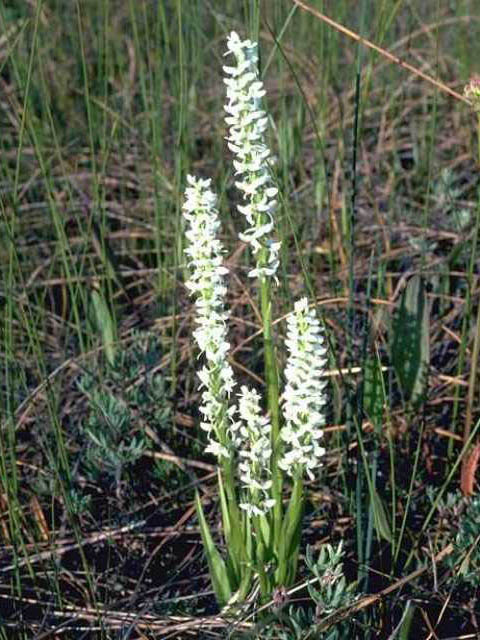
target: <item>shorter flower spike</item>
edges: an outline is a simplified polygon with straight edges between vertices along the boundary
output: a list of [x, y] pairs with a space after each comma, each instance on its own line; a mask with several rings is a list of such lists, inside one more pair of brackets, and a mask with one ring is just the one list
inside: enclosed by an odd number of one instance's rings
[[233, 410], [228, 408], [228, 398], [235, 385], [232, 369], [227, 360], [228, 350], [226, 321], [228, 316], [224, 308], [226, 289], [223, 280], [228, 270], [222, 265], [224, 249], [217, 236], [220, 225], [216, 203], [216, 196], [210, 189], [210, 180], [197, 179], [189, 175], [187, 181], [189, 185], [186, 189], [183, 208], [184, 216], [188, 224], [186, 235], [189, 245], [185, 250], [190, 270], [190, 278], [185, 284], [195, 298], [197, 313], [196, 322], [198, 327], [193, 334], [201, 351], [205, 354], [206, 363], [198, 374], [203, 390], [200, 411], [204, 417], [200, 427], [209, 433], [210, 443], [207, 450], [215, 455], [229, 457], [227, 433]]
[[325, 347], [319, 320], [313, 310], [309, 311], [307, 298], [303, 298], [295, 303], [294, 311], [287, 319], [287, 335], [286, 344], [289, 352], [285, 374], [287, 382], [284, 394], [283, 412], [285, 424], [280, 433], [284, 444], [283, 455], [279, 461], [279, 467], [292, 476], [305, 471], [311, 480], [313, 478], [313, 470], [318, 467], [325, 450], [318, 444], [323, 435], [325, 397], [324, 389], [327, 383], [324, 377], [325, 369], [327, 364]]
[[270, 490], [272, 486], [271, 473], [269, 468], [272, 451], [270, 440], [270, 434], [271, 426], [267, 417], [261, 416], [260, 397], [256, 390], [251, 390], [242, 385], [239, 400], [238, 412], [240, 420], [231, 425], [232, 439], [239, 456], [239, 477], [248, 497], [238, 505], [250, 515], [263, 515], [275, 505], [275, 500], [270, 498]]

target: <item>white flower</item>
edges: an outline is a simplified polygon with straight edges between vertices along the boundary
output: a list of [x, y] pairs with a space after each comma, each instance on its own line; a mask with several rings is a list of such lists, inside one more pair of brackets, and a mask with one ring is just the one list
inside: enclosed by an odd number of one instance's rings
[[325, 450], [318, 444], [323, 435], [325, 397], [324, 389], [327, 383], [324, 377], [327, 362], [324, 341], [319, 321], [313, 310], [309, 311], [307, 298], [303, 298], [295, 303], [294, 311], [287, 319], [287, 336], [286, 343], [289, 353], [285, 374], [287, 382], [284, 394], [283, 414], [285, 419], [285, 425], [281, 431], [281, 437], [284, 442], [284, 452], [278, 466], [292, 476], [305, 471], [312, 480], [313, 476], [312, 471], [318, 467]]
[[198, 327], [193, 333], [201, 352], [205, 353], [205, 364], [198, 374], [203, 390], [200, 411], [204, 417], [200, 426], [209, 434], [210, 444], [206, 449], [219, 457], [230, 455], [225, 445], [228, 429], [233, 410], [228, 409], [228, 398], [235, 385], [232, 369], [227, 360], [228, 347], [226, 322], [228, 315], [224, 308], [224, 300], [226, 292], [224, 277], [228, 270], [222, 266], [223, 247], [217, 236], [220, 224], [216, 207], [216, 196], [210, 189], [210, 180], [197, 179], [192, 176], [187, 176], [188, 186], [185, 191], [184, 216], [188, 224], [186, 235], [190, 245], [185, 249], [191, 274], [186, 286], [196, 298], [197, 321]]
[[273, 241], [269, 236], [273, 228], [273, 217], [277, 204], [276, 198], [278, 190], [273, 186], [270, 171], [270, 152], [265, 142], [265, 133], [268, 122], [267, 114], [261, 107], [261, 100], [265, 94], [263, 83], [259, 80], [257, 44], [249, 40], [241, 41], [237, 33], [231, 32], [227, 42], [227, 54], [233, 54], [237, 65], [222, 67], [228, 77], [224, 80], [227, 87], [226, 122], [229, 126], [228, 147], [235, 155], [234, 166], [236, 175], [242, 177], [234, 183], [243, 193], [247, 204], [238, 206], [238, 210], [245, 216], [250, 227], [239, 237], [245, 242], [251, 245], [253, 254], [257, 256], [257, 267], [249, 272], [249, 276], [263, 278], [270, 276], [274, 278], [278, 267], [280, 243]]
[[245, 490], [246, 499], [238, 505], [250, 515], [263, 515], [275, 505], [275, 500], [270, 497], [270, 490], [272, 486], [270, 463], [272, 452], [270, 437], [271, 426], [267, 417], [262, 416], [260, 405], [260, 396], [255, 390], [251, 390], [242, 385], [239, 400], [238, 412], [240, 420], [231, 425], [232, 440], [238, 452], [240, 460], [238, 465], [240, 480]]

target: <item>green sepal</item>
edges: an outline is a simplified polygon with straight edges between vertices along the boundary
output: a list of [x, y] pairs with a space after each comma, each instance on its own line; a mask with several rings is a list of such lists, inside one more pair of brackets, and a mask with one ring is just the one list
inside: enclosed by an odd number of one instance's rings
[[205, 553], [207, 559], [212, 586], [215, 593], [218, 605], [222, 607], [227, 604], [232, 595], [232, 591], [225, 563], [214, 544], [203, 510], [198, 491], [195, 491], [195, 504], [200, 526], [200, 530]]

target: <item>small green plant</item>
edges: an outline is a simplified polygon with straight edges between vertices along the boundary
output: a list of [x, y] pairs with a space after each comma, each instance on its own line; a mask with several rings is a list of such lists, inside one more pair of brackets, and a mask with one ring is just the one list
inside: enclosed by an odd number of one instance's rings
[[480, 496], [477, 495], [469, 501], [462, 515], [459, 525], [459, 530], [456, 536], [454, 546], [456, 555], [461, 556], [461, 562], [458, 571], [458, 577], [463, 581], [469, 584], [473, 587], [478, 587], [479, 581], [478, 577], [480, 572]]
[[69, 492], [69, 496], [70, 508], [71, 512], [78, 516], [85, 513], [89, 510], [91, 502], [91, 496], [83, 495], [73, 487]]
[[313, 640], [342, 640], [348, 636], [348, 632], [351, 626], [351, 621], [345, 620], [334, 623], [322, 631], [321, 624], [325, 617], [341, 608], [349, 605], [355, 600], [354, 584], [348, 585], [343, 572], [342, 558], [344, 554], [342, 542], [335, 548], [328, 543], [321, 546], [317, 559], [313, 555], [312, 548], [307, 545], [306, 556], [306, 564], [311, 576], [307, 582], [308, 591], [314, 605], [310, 603], [301, 606], [293, 604], [287, 607], [288, 595], [284, 590], [279, 590], [273, 595], [277, 610], [268, 621], [259, 624], [254, 633], [255, 637], [270, 638], [275, 638], [283, 640], [300, 640], [309, 638]]
[[107, 392], [99, 391], [92, 387], [92, 380], [84, 380], [81, 388], [84, 393], [88, 394], [91, 408], [91, 414], [85, 426], [85, 431], [92, 444], [87, 448], [85, 461], [91, 470], [105, 473], [114, 477], [117, 488], [119, 488], [123, 471], [128, 465], [136, 462], [144, 453], [146, 446], [144, 434], [135, 434], [132, 438], [132, 432], [135, 427], [129, 407], [125, 405], [123, 400]]
[[336, 549], [330, 544], [322, 544], [317, 560], [314, 560], [311, 547], [307, 547], [306, 554], [306, 565], [316, 579], [308, 584], [309, 593], [316, 605], [315, 615], [318, 620], [338, 609], [351, 603], [353, 599], [353, 584], [348, 586], [343, 571], [342, 558], [344, 554], [342, 542]]
[[480, 570], [480, 496], [469, 498], [464, 497], [459, 493], [449, 493], [439, 506], [439, 511], [448, 528], [448, 538], [453, 540], [453, 552], [446, 558], [446, 563], [452, 570], [452, 575], [448, 584], [467, 585], [474, 587], [478, 587], [479, 582], [478, 578]]
[[89, 441], [82, 462], [89, 473], [95, 476], [103, 474], [112, 479], [119, 494], [123, 477], [131, 465], [135, 464], [144, 454], [148, 445], [148, 433], [157, 433], [169, 429], [171, 425], [171, 406], [166, 390], [164, 378], [159, 372], [152, 371], [153, 367], [157, 363], [159, 355], [158, 346], [152, 336], [137, 335], [129, 348], [118, 353], [112, 363], [107, 361], [104, 372], [100, 375], [85, 374], [79, 382], [79, 388], [88, 399], [89, 413], [83, 425], [83, 430]]

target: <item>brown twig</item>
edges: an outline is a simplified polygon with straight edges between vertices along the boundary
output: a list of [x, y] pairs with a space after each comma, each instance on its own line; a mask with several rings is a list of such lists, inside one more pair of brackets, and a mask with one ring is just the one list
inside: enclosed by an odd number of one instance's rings
[[440, 90], [465, 103], [471, 106], [471, 102], [466, 97], [452, 89], [447, 85], [426, 74], [417, 68], [363, 37], [357, 33], [338, 23], [302, 1], [303, 0], [293, 0], [293, 3], [304, 10], [330, 26], [336, 30], [368, 48], [373, 50], [391, 62], [407, 70], [433, 85]]

